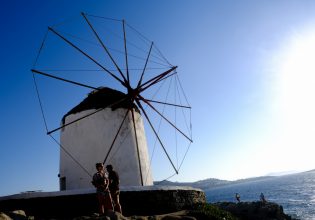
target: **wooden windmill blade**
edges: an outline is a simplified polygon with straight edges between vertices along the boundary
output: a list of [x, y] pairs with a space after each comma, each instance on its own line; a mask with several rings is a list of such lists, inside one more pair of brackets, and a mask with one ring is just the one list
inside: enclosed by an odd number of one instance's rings
[[[87, 98], [63, 116], [63, 122], [61, 126], [46, 131], [50, 135], [57, 131], [61, 130], [61, 141], [60, 145], [67, 155], [61, 154], [61, 162], [70, 163], [76, 162], [72, 166], [84, 169], [93, 172], [95, 160], [105, 163], [113, 163], [123, 175], [134, 168], [139, 172], [137, 184], [143, 185], [152, 184], [152, 180], [146, 181], [148, 172], [150, 168], [152, 159], [147, 158], [147, 146], [141, 114], [148, 124], [148, 128], [152, 131], [153, 137], [159, 144], [173, 170], [177, 175], [183, 160], [175, 162], [168, 151], [166, 141], [160, 134], [160, 124], [165, 124], [189, 142], [189, 146], [192, 141], [190, 129], [192, 124], [190, 122], [185, 131], [175, 123], [171, 116], [164, 113], [165, 106], [183, 109], [191, 109], [188, 103], [173, 103], [166, 99], [162, 101], [163, 85], [167, 82], [175, 82], [177, 77], [176, 66], [172, 66], [155, 46], [123, 20], [110, 19], [116, 23], [119, 22], [121, 27], [120, 31], [121, 49], [108, 47], [107, 41], [111, 38], [106, 38], [111, 31], [101, 34], [94, 23], [89, 19], [93, 18], [106, 20], [106, 18], [81, 13], [92, 37], [87, 42], [99, 50], [90, 52], [90, 48], [79, 45], [83, 38], [75, 37], [67, 32], [49, 27], [49, 31], [71, 49], [81, 55], [82, 62], [75, 62], [74, 56], [69, 56], [72, 64], [81, 66], [75, 70], [68, 69], [44, 68], [35, 66], [32, 70], [33, 74], [87, 89], [92, 89]], [[106, 76], [116, 82], [126, 93], [115, 90], [94, 85], [69, 78], [64, 72], [70, 71], [76, 73], [80, 71], [80, 67], [87, 73], [96, 72], [104, 72]], [[145, 43], [145, 49], [141, 49], [136, 42], [130, 41], [126, 38], [132, 35], [127, 32], [126, 27], [135, 32]], [[103, 114], [113, 114], [106, 109], [112, 109], [117, 112], [115, 122], [110, 122], [114, 116], [107, 116]], [[107, 118], [103, 124], [111, 124], [111, 128], [103, 129], [99, 117]], [[136, 159], [129, 165], [120, 165], [129, 156]], [[87, 60], [98, 68], [88, 70], [84, 64]], [[82, 178], [83, 173], [78, 171], [75, 175], [86, 181], [82, 184], [87, 186], [87, 177]], [[83, 157], [89, 153], [93, 152], [94, 156], [90, 158]], [[70, 140], [63, 135], [68, 132], [68, 136], [77, 137]], [[183, 91], [177, 88], [175, 98]], [[158, 126], [156, 120], [157, 116], [161, 119]], [[63, 73], [66, 77], [52, 73]], [[88, 147], [80, 146], [83, 141]], [[130, 155], [124, 152], [130, 148]], [[124, 179], [132, 178], [130, 173]], [[45, 119], [44, 109], [41, 104], [43, 115]], [[152, 111], [156, 115], [152, 119]], [[99, 130], [93, 130], [95, 125]], [[81, 188], [76, 185], [71, 188]], [[133, 51], [140, 51], [140, 55]], [[157, 106], [164, 106], [163, 110]], [[86, 126], [83, 130], [78, 128]], [[102, 136], [107, 136], [105, 141]], [[87, 134], [93, 131], [93, 135]], [[122, 151], [121, 145], [125, 145]], [[187, 151], [183, 155], [183, 159], [186, 155]], [[75, 182], [75, 178], [69, 181]], [[105, 143], [105, 147], [100, 144]], [[61, 167], [60, 172], [64, 172]], [[100, 140], [96, 143], [95, 139]]]

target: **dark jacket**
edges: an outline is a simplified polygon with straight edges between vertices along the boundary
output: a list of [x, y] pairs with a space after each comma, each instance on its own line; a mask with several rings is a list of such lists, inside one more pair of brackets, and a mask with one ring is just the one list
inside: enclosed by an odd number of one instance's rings
[[113, 192], [119, 191], [119, 181], [120, 183], [119, 177], [116, 171], [113, 170], [108, 173], [109, 185], [109, 189], [112, 193]]

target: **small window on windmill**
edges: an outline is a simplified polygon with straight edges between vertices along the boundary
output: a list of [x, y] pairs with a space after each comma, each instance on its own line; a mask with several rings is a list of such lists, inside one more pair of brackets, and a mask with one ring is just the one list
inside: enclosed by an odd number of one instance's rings
[[66, 177], [60, 177], [60, 190], [66, 190]]

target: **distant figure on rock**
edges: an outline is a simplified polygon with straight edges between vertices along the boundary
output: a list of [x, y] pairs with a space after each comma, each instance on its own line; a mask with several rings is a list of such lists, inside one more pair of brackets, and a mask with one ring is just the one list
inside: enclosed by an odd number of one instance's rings
[[266, 203], [267, 202], [263, 193], [261, 193], [260, 196], [260, 200], [262, 203]]
[[116, 211], [122, 213], [121, 206], [119, 200], [119, 196], [120, 192], [119, 187], [120, 179], [119, 181], [119, 176], [116, 171], [113, 170], [113, 166], [111, 165], [107, 165], [106, 168], [108, 173], [109, 183], [109, 188], [113, 203], [114, 207], [114, 211]]
[[96, 163], [96, 167], [97, 171], [93, 176], [92, 183], [96, 188], [97, 197], [99, 206], [99, 214], [101, 215], [105, 214], [109, 211], [111, 211], [113, 210], [112, 201], [110, 193], [108, 186], [109, 186], [109, 181], [104, 171], [104, 167], [102, 163]]
[[236, 200], [239, 202], [240, 202], [240, 196], [237, 192], [235, 195]]

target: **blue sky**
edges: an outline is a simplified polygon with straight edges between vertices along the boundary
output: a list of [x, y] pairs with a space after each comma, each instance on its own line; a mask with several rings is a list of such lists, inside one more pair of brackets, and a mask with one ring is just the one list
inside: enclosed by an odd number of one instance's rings
[[[124, 19], [154, 41], [172, 64], [177, 65], [180, 78], [192, 109], [193, 142], [179, 174], [170, 180], [177, 181], [194, 181], [212, 177], [230, 180], [263, 175], [273, 172], [315, 169], [314, 148], [315, 101], [313, 96], [315, 85], [315, 66], [312, 60], [315, 54], [315, 1], [268, 1], [189, 1], [116, 1], [57, 1], [37, 1], [7, 1], [1, 5], [1, 94], [1, 123], [0, 130], [1, 138], [0, 195], [6, 195], [28, 190], [58, 191], [59, 148], [46, 134], [30, 70], [34, 62], [37, 52], [48, 26], [58, 23], [79, 15], [81, 11], [106, 17]], [[162, 178], [163, 169], [155, 172], [158, 181]], [[55, 108], [64, 107], [61, 101]], [[48, 112], [54, 113], [55, 109]]]

